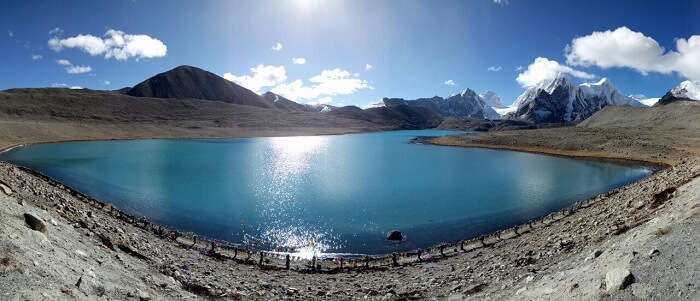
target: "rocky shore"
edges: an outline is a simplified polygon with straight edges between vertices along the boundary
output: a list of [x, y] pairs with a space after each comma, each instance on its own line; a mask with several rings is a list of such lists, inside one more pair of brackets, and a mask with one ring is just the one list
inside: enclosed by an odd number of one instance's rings
[[[662, 164], [664, 168], [645, 179], [580, 202], [569, 210], [557, 212], [527, 224], [462, 243], [438, 246], [420, 254], [400, 254], [395, 262], [393, 256], [355, 261], [319, 260], [314, 268], [308, 260], [292, 260], [287, 270], [285, 257], [226, 247], [186, 235], [176, 235], [171, 231], [120, 211], [33, 172], [7, 163], [0, 163], [0, 300], [161, 300], [184, 299], [261, 300], [351, 300], [358, 299], [399, 300], [444, 299], [535, 300], [627, 300], [646, 299], [699, 300], [700, 258], [697, 237], [700, 221], [700, 134], [690, 127], [658, 130], [651, 128], [578, 126], [562, 128], [474, 133], [428, 140], [422, 142], [461, 147], [485, 147], [537, 152], [560, 155], [633, 160]], [[44, 140], [12, 136], [12, 143], [30, 143]], [[90, 139], [73, 135], [71, 139]]]

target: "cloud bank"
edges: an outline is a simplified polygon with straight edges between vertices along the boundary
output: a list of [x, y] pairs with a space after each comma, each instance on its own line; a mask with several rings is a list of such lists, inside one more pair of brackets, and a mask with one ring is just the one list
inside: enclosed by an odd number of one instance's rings
[[694, 35], [687, 39], [680, 38], [676, 40], [676, 50], [667, 51], [655, 40], [640, 32], [636, 32], [626, 27], [620, 27], [616, 29], [599, 32], [594, 32], [589, 35], [573, 39], [570, 45], [566, 46], [566, 59], [568, 64], [576, 66], [596, 66], [604, 69], [616, 67], [633, 69], [643, 74], [654, 72], [665, 74], [676, 72], [684, 77], [694, 80], [700, 80], [700, 35]]
[[291, 82], [278, 85], [271, 90], [272, 92], [283, 96], [291, 100], [309, 103], [327, 103], [331, 102], [333, 96], [348, 95], [356, 93], [358, 91], [372, 88], [366, 80], [359, 78], [357, 74], [352, 74], [348, 71], [338, 68], [320, 71], [321, 73], [308, 79], [309, 85], [305, 84], [303, 80], [298, 79]]
[[556, 77], [560, 73], [570, 74], [571, 76], [583, 79], [590, 79], [595, 78], [595, 75], [591, 74], [560, 64], [556, 61], [541, 57], [537, 57], [528, 67], [517, 76], [516, 81], [524, 87], [532, 87], [545, 80], [552, 79]]
[[105, 59], [115, 59], [121, 61], [125, 61], [131, 58], [138, 60], [164, 57], [167, 53], [167, 46], [161, 41], [144, 34], [127, 34], [122, 31], [110, 29], [102, 37], [80, 34], [76, 36], [65, 38], [53, 37], [48, 42], [48, 46], [54, 51], [59, 52], [67, 48], [73, 48], [78, 49], [92, 56], [103, 55]]
[[283, 66], [276, 66], [259, 64], [259, 65], [250, 69], [251, 75], [246, 75], [236, 76], [229, 72], [225, 73], [223, 77], [228, 80], [236, 83], [259, 94], [260, 94], [262, 87], [271, 87], [281, 83], [287, 79], [286, 70]]

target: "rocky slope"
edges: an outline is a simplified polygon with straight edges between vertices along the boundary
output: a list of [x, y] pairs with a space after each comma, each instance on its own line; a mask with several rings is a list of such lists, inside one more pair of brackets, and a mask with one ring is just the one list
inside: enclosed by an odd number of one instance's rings
[[572, 82], [571, 78], [564, 74], [560, 74], [553, 79], [544, 81], [535, 86], [529, 88], [521, 95], [517, 99], [513, 105], [518, 109], [507, 117], [542, 123], [566, 123], [577, 122], [585, 119], [605, 106], [619, 106], [628, 105], [638, 107], [644, 106], [637, 101], [619, 92], [610, 81], [604, 78], [595, 83], [585, 83], [577, 85]]
[[390, 106], [380, 106], [372, 108], [362, 109], [355, 106], [349, 106], [334, 108], [325, 114], [351, 119], [357, 119], [383, 125], [395, 125], [402, 129], [424, 129], [437, 127], [443, 121], [443, 117], [438, 113], [429, 108], [418, 106], [414, 106], [398, 103]]
[[284, 97], [271, 92], [267, 92], [262, 95], [264, 99], [273, 104], [274, 108], [287, 111], [293, 111], [308, 112], [317, 111], [313, 106], [298, 103], [290, 100]]
[[501, 99], [495, 92], [491, 91], [486, 91], [486, 92], [479, 94], [479, 97], [483, 99], [486, 105], [487, 105], [495, 109], [501, 109], [506, 108], [506, 106], [502, 104]]

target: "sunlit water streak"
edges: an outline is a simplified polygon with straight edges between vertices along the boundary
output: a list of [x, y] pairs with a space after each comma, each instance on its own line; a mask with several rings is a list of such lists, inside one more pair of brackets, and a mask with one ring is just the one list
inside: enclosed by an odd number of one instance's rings
[[[0, 155], [0, 159], [22, 164], [40, 171], [86, 193], [111, 203], [128, 212], [146, 216], [156, 222], [180, 229], [257, 248], [282, 252], [292, 251], [295, 256], [306, 258], [328, 254], [373, 254], [412, 249], [466, 238], [522, 222], [648, 175], [652, 171], [644, 167], [596, 161], [577, 160], [516, 152], [417, 145], [408, 143], [411, 137], [447, 134], [443, 131], [404, 131], [352, 135], [239, 139], [163, 140], [80, 142], [37, 145], [19, 149]], [[399, 244], [387, 242], [384, 237], [393, 228], [406, 233], [407, 239]]]

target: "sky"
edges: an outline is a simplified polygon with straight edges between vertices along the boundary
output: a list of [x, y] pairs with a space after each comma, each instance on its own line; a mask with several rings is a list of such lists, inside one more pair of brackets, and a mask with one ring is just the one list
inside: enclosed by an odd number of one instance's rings
[[67, 87], [109, 90], [135, 85], [146, 78], [181, 65], [191, 65], [205, 69], [260, 93], [272, 91], [299, 102], [366, 106], [385, 97], [417, 98], [450, 95], [468, 87], [476, 92], [495, 91], [508, 105], [527, 88], [560, 72], [568, 74], [580, 81], [596, 81], [605, 76], [624, 93], [659, 97], [685, 79], [700, 80], [700, 1], [560, 1], [552, 0], [390, 1], [351, 0], [151, 1], [26, 1], [0, 2], [0, 89], [23, 87]]

